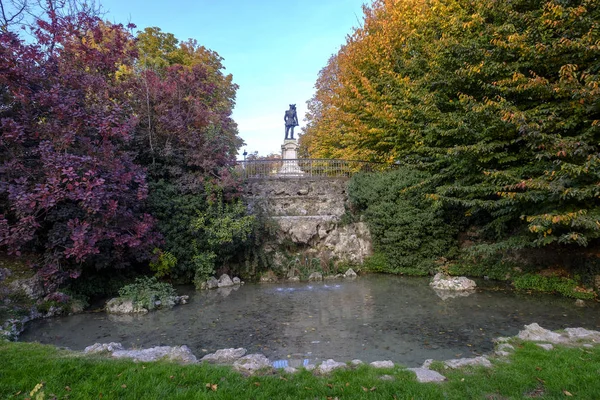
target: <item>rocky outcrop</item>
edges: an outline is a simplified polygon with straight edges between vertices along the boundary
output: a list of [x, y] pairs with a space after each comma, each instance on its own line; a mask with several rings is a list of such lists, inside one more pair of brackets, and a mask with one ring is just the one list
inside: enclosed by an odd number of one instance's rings
[[211, 289], [215, 289], [230, 288], [230, 287], [242, 285], [244, 282], [241, 281], [239, 277], [235, 277], [231, 278], [226, 274], [222, 274], [219, 278], [213, 277], [208, 278], [206, 281], [201, 283], [199, 288], [202, 290]]
[[362, 222], [342, 224], [340, 219], [346, 211], [347, 192], [346, 192], [347, 178], [319, 179], [306, 177], [299, 179], [272, 179], [260, 181], [249, 181], [245, 187], [244, 198], [251, 212], [261, 212], [279, 225], [273, 241], [265, 246], [265, 252], [272, 254], [274, 266], [282, 269], [286, 269], [286, 257], [277, 256], [281, 251], [287, 256], [291, 255], [288, 250], [282, 249], [283, 244], [294, 243], [299, 254], [305, 251], [315, 258], [332, 260], [336, 263], [342, 262], [361, 263], [372, 254], [371, 238], [367, 225]]
[[463, 291], [474, 290], [476, 287], [476, 283], [472, 280], [465, 277], [451, 277], [446, 275], [442, 273], [437, 273], [434, 277], [430, 284], [431, 287], [437, 290], [458, 291]]

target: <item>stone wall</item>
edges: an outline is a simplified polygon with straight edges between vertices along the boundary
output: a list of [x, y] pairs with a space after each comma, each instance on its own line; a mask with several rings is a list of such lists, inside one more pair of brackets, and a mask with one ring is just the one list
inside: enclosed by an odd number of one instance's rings
[[[280, 265], [288, 258], [301, 254], [324, 260], [330, 260], [335, 263], [344, 262], [360, 263], [373, 252], [369, 231], [364, 222], [341, 224], [347, 200], [347, 178], [296, 178], [253, 180], [248, 182], [245, 187], [245, 201], [252, 212], [262, 211], [266, 216], [277, 222], [278, 228], [274, 244], [270, 243], [266, 249]], [[293, 249], [292, 254], [285, 248], [286, 244]]]

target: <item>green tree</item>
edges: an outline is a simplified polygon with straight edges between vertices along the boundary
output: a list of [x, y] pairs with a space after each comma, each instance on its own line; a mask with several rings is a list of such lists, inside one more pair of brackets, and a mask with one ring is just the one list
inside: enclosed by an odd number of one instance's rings
[[[331, 87], [318, 82], [316, 95], [321, 113], [309, 114], [309, 137], [312, 148], [327, 152], [328, 142], [319, 138], [342, 133], [343, 137], [337, 143], [339, 153], [348, 152], [382, 160], [395, 160], [430, 172], [435, 185], [428, 198], [455, 212], [460, 211], [464, 218], [479, 228], [488, 244], [478, 248], [486, 253], [535, 246], [564, 245], [587, 246], [600, 236], [599, 90], [600, 12], [598, 1], [531, 1], [437, 0], [426, 2], [407, 0], [379, 0], [365, 10], [365, 23], [351, 35], [346, 44], [333, 60], [337, 63], [333, 93], [323, 93]], [[345, 114], [343, 118], [333, 118], [343, 125], [337, 132], [328, 132], [327, 120], [332, 112]]]

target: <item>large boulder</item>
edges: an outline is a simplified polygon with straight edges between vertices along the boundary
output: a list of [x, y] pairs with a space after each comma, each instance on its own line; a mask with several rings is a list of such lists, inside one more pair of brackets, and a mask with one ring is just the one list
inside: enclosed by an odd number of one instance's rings
[[346, 278], [350, 278], [350, 279], [358, 277], [355, 271], [351, 268], [350, 268], [345, 272], [344, 277]]
[[538, 342], [548, 342], [557, 344], [567, 342], [566, 338], [555, 332], [542, 328], [538, 323], [533, 323], [529, 325], [525, 325], [525, 329], [518, 333], [517, 337], [523, 340]]
[[465, 277], [450, 277], [442, 273], [437, 273], [430, 284], [432, 288], [440, 290], [446, 290], [461, 291], [472, 290], [476, 288], [476, 283], [472, 280]]
[[246, 349], [242, 348], [230, 348], [228, 349], [224, 349], [218, 350], [214, 353], [209, 354], [203, 357], [200, 361], [222, 364], [227, 364], [232, 363], [246, 354]]
[[218, 288], [229, 287], [234, 286], [234, 282], [232, 280], [227, 274], [222, 274], [217, 283]]
[[314, 272], [309, 275], [308, 279], [309, 283], [311, 281], [322, 281], [323, 279], [323, 275], [319, 272]]
[[147, 313], [148, 311], [147, 309], [139, 305], [135, 305], [133, 301], [129, 299], [119, 297], [111, 299], [107, 302], [105, 308], [108, 313], [113, 314], [124, 314], [143, 313]]
[[219, 287], [218, 284], [218, 280], [214, 277], [210, 277], [206, 282], [206, 288], [209, 289], [215, 289]]

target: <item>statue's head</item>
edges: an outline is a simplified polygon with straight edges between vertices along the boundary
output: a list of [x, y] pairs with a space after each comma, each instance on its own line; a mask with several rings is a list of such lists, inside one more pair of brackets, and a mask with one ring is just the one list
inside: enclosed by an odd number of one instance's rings
[[289, 107], [290, 105], [290, 109], [295, 110], [296, 108], [296, 104], [290, 104]]

